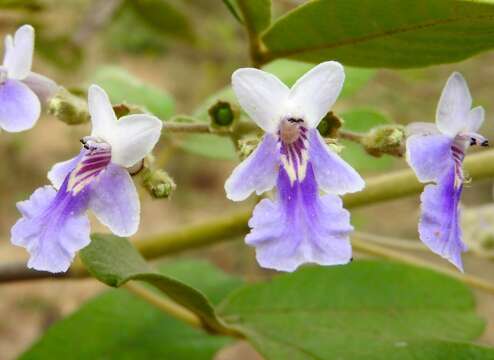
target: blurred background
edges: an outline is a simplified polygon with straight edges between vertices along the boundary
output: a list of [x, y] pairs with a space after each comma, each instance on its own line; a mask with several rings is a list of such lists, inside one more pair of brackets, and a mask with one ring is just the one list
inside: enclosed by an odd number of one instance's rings
[[[165, 120], [175, 114], [192, 114], [209, 95], [228, 85], [230, 74], [237, 68], [249, 65], [247, 40], [243, 29], [220, 0], [172, 0], [173, 9], [154, 7], [153, 2], [114, 0], [0, 0], [0, 38], [26, 22], [36, 28], [36, 49], [33, 70], [50, 77], [69, 89], [83, 89], [95, 81], [111, 93], [113, 101], [145, 102], [149, 109]], [[415, 121], [434, 121], [436, 102], [447, 78], [453, 70], [461, 71], [469, 83], [475, 104], [485, 106], [487, 117], [481, 134], [493, 138], [494, 130], [492, 97], [494, 73], [494, 53], [484, 53], [461, 63], [404, 71], [378, 69], [367, 75], [368, 79], [360, 89], [336, 104], [336, 113], [358, 110], [377, 114], [366, 124], [367, 117], [349, 116], [347, 121], [356, 129], [364, 130], [375, 123], [376, 118], [403, 124]], [[252, 206], [254, 200], [234, 204], [224, 197], [223, 183], [238, 160], [205, 157], [186, 151], [180, 144], [191, 140], [176, 134], [165, 137], [155, 154], [159, 163], [175, 180], [177, 188], [170, 199], [156, 200], [141, 190], [143, 212], [140, 230], [136, 238], [159, 233], [222, 216]], [[0, 133], [0, 262], [26, 258], [23, 251], [9, 244], [10, 229], [17, 219], [16, 202], [26, 199], [34, 189], [47, 183], [46, 173], [54, 163], [71, 157], [80, 147], [78, 139], [89, 132], [88, 124], [68, 126], [52, 116], [44, 115], [33, 130], [18, 134]], [[0, 286], [0, 359], [14, 359], [54, 322], [73, 311], [84, 301], [105, 288], [94, 280], [44, 280]], [[416, 240], [419, 197], [408, 198], [352, 211], [353, 222], [358, 230], [381, 235]], [[179, 256], [207, 258], [226, 271], [251, 279], [270, 275], [257, 267], [253, 251], [238, 240], [188, 252]], [[404, 160], [389, 157], [371, 158], [353, 144], [346, 144], [342, 154], [366, 176], [406, 167]], [[481, 218], [478, 207], [492, 204], [492, 181], [486, 181], [467, 186], [464, 196], [466, 236], [473, 240], [468, 229]], [[494, 346], [494, 302], [491, 297], [477, 292], [479, 312], [490, 321], [481, 342]], [[466, 256], [466, 272], [494, 280], [494, 263], [485, 257]], [[256, 354], [247, 345], [223, 351], [218, 357], [223, 359], [256, 358]], [[275, 0], [273, 11], [275, 18], [303, 1]], [[445, 266], [449, 265], [429, 252], [413, 252]], [[487, 218], [484, 225], [488, 234], [493, 223]], [[93, 220], [93, 231], [106, 230]]]

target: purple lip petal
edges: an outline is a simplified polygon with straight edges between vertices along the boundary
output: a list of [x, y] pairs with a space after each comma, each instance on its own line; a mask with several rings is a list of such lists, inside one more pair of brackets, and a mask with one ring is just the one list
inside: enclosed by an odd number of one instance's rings
[[461, 271], [463, 271], [461, 253], [466, 251], [466, 247], [462, 240], [462, 235], [459, 220], [459, 204], [462, 190], [462, 186], [455, 188], [455, 169], [452, 165], [445, 175], [438, 180], [437, 184], [431, 184], [426, 186], [424, 191], [421, 196], [422, 206], [421, 210], [422, 212], [419, 224], [419, 229], [420, 239], [435, 253], [447, 259]]
[[40, 271], [47, 271], [55, 273], [67, 271], [77, 251], [90, 243], [90, 224], [85, 212], [88, 201], [87, 192], [80, 192], [75, 196], [67, 190], [67, 179], [58, 193], [50, 186], [41, 187], [33, 193], [29, 200], [19, 203], [18, 207], [23, 216], [14, 226], [11, 231], [12, 243], [26, 248], [31, 255], [27, 266]]
[[302, 182], [297, 181], [292, 184], [284, 168], [280, 169], [278, 177], [278, 198], [274, 201], [265, 199], [258, 204], [249, 223], [251, 231], [246, 238], [246, 243], [255, 247], [258, 261], [262, 267], [275, 269], [281, 271], [294, 271], [301, 265], [305, 263], [316, 263], [322, 265], [330, 265], [343, 264], [349, 262], [351, 258], [351, 246], [349, 240], [349, 234], [353, 229], [349, 221], [349, 213], [342, 206], [341, 200], [336, 195], [327, 195], [320, 197], [310, 161], [307, 165], [306, 176]]
[[34, 92], [26, 85], [19, 81], [7, 79], [3, 84], [0, 84], [0, 127], [6, 131], [11, 132], [18, 132], [30, 129], [34, 126], [40, 116], [41, 108], [40, 101]]
[[273, 188], [276, 182], [277, 169], [279, 162], [279, 153], [276, 136], [266, 134], [256, 150], [246, 159], [236, 167], [228, 179], [225, 184], [225, 190], [228, 198], [234, 201], [240, 201], [245, 199], [253, 192], [260, 194]]

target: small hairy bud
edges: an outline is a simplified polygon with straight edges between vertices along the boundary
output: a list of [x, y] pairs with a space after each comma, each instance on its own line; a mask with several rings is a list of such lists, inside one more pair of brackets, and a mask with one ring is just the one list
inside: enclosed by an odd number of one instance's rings
[[338, 131], [342, 126], [345, 121], [337, 116], [330, 110], [324, 117], [319, 124], [317, 128], [320, 133], [322, 137], [336, 138]]
[[68, 90], [61, 88], [61, 90], [53, 97], [48, 101], [48, 113], [55, 116], [61, 121], [69, 125], [75, 125], [84, 123], [89, 121], [90, 117], [88, 110], [87, 103], [84, 99], [71, 93]]
[[405, 129], [402, 125], [391, 124], [393, 125], [385, 125], [374, 128], [362, 139], [362, 143], [367, 152], [371, 155], [378, 157], [383, 154], [387, 154], [395, 156], [403, 156], [405, 149], [405, 142], [406, 138]]
[[151, 196], [158, 199], [164, 198], [168, 198], [171, 194], [176, 188], [176, 185], [172, 178], [163, 170], [152, 170], [147, 168], [143, 170], [142, 179], [142, 183]]
[[462, 225], [464, 240], [470, 251], [480, 256], [494, 260], [494, 207], [491, 203], [483, 206], [471, 208], [462, 208]]
[[229, 102], [218, 100], [214, 105], [209, 108], [208, 112], [210, 117], [211, 123], [211, 128], [219, 130], [232, 130], [235, 126], [239, 116], [239, 111], [233, 106]]
[[245, 138], [238, 141], [238, 150], [240, 158], [243, 159], [247, 158], [256, 148], [259, 144], [260, 140], [256, 138]]

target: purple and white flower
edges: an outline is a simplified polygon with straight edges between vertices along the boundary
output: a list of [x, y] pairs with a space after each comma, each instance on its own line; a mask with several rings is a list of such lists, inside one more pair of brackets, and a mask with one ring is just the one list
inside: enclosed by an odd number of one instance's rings
[[127, 169], [142, 160], [153, 148], [159, 139], [163, 123], [153, 116], [141, 114], [125, 116], [117, 120], [108, 97], [104, 91], [96, 85], [89, 87], [88, 105], [92, 123], [92, 134], [81, 139], [83, 146], [78, 156], [67, 161], [55, 164], [47, 175], [53, 186], [45, 186], [36, 190], [27, 201], [18, 202], [17, 206], [23, 217], [11, 229], [11, 240], [14, 245], [25, 247], [31, 255], [27, 267], [52, 272], [63, 272], [67, 270], [77, 251], [88, 245], [90, 241], [90, 225], [86, 210], [91, 209], [101, 223], [105, 225], [117, 236], [131, 236], [137, 231], [140, 219], [140, 204], [136, 189]]
[[41, 104], [46, 102], [50, 98], [57, 92], [58, 88], [57, 84], [53, 81], [39, 74], [31, 72], [32, 61], [34, 48], [34, 29], [29, 25], [24, 25], [17, 30], [14, 36], [7, 35], [5, 39], [5, 51], [3, 63], [0, 67], [0, 128], [9, 132], [19, 132], [32, 128], [40, 117], [41, 109]]
[[[325, 62], [315, 67], [299, 79], [291, 89], [273, 75], [254, 68], [245, 68], [235, 71], [232, 77], [233, 89], [243, 109], [266, 133], [256, 150], [235, 169], [225, 184], [226, 196], [233, 201], [245, 200], [252, 192], [261, 194], [277, 186], [276, 200], [264, 199], [257, 205], [249, 222], [251, 231], [246, 238], [246, 243], [256, 248], [257, 260], [262, 267], [285, 271], [293, 271], [303, 263], [314, 263], [325, 265], [343, 264], [351, 261], [351, 247], [348, 234], [353, 230], [349, 220], [349, 213], [342, 206], [342, 202], [338, 195], [361, 190], [364, 186], [364, 181], [354, 169], [328, 148], [317, 129], [318, 124], [328, 112], [340, 93], [344, 80], [344, 69], [338, 62]], [[321, 196], [320, 191], [327, 193]]]
[[463, 272], [461, 253], [467, 250], [462, 240], [462, 235], [459, 219], [459, 207], [461, 195], [466, 176], [463, 170], [463, 162], [467, 149], [473, 145], [488, 146], [488, 141], [481, 135], [477, 133], [484, 120], [484, 109], [480, 106], [471, 109], [472, 99], [466, 82], [460, 73], [455, 72], [449, 78], [444, 88], [438, 104], [436, 115], [436, 124], [428, 123], [413, 123], [408, 126], [407, 151], [407, 160], [421, 182], [426, 183], [433, 182], [426, 186], [421, 196], [421, 216], [419, 224], [419, 231], [420, 239], [435, 253], [447, 259]]

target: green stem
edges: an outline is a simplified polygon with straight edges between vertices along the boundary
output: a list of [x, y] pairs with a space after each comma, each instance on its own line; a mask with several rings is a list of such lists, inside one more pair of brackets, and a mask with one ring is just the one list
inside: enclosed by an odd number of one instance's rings
[[365, 240], [382, 246], [398, 248], [398, 249], [420, 251], [430, 251], [422, 242], [413, 240], [407, 240], [393, 237], [389, 237], [380, 235], [358, 231], [354, 231], [353, 234], [355, 237], [365, 239]]
[[133, 294], [166, 313], [177, 319], [186, 323], [195, 328], [204, 328], [201, 320], [197, 315], [187, 309], [163, 296], [157, 294], [145, 287], [134, 281], [131, 281], [122, 286]]
[[264, 58], [264, 54], [262, 50], [261, 41], [259, 35], [255, 29], [253, 23], [253, 19], [251, 19], [248, 11], [246, 11], [247, 6], [246, 6], [245, 2], [250, 0], [237, 0], [237, 3], [241, 12], [243, 16], [248, 37], [249, 43], [249, 51], [251, 60], [254, 67], [259, 68], [265, 63]]

